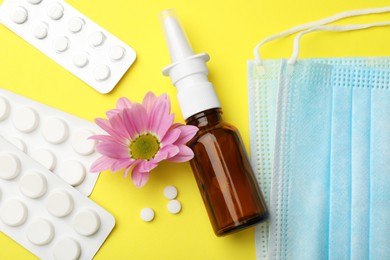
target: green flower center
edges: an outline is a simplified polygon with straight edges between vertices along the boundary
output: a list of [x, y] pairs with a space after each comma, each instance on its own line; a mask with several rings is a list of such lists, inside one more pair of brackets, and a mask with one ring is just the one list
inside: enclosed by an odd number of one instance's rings
[[130, 154], [133, 159], [138, 160], [136, 159], [141, 159], [149, 161], [151, 159], [156, 155], [160, 148], [160, 143], [158, 139], [153, 135], [149, 133], [147, 133], [137, 137], [137, 138], [133, 140], [129, 146], [130, 150]]

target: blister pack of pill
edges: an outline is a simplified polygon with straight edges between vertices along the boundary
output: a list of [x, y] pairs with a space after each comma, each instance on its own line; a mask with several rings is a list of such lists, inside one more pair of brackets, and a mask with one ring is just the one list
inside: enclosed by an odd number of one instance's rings
[[0, 136], [0, 230], [41, 259], [92, 259], [112, 230], [115, 225], [115, 218], [107, 211], [63, 181], [37, 162]]
[[96, 141], [87, 138], [96, 134], [103, 134], [103, 131], [93, 123], [79, 118], [64, 112], [0, 88], [0, 135], [48, 169], [84, 194], [88, 196], [90, 195], [97, 181], [99, 174], [89, 172], [90, 166], [99, 156], [95, 149]]
[[65, 2], [57, 0], [5, 0], [0, 7], [0, 22], [52, 59], [89, 85], [101, 93], [108, 93], [113, 89], [135, 60], [136, 54], [132, 48]]

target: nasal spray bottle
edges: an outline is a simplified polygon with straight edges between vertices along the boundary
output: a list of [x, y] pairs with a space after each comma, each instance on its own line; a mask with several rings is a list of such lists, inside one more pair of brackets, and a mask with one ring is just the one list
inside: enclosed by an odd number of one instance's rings
[[216, 236], [221, 236], [252, 226], [266, 219], [268, 214], [265, 202], [255, 178], [246, 152], [238, 130], [233, 126], [226, 123], [222, 120], [222, 113], [221, 106], [212, 84], [208, 79], [208, 70], [206, 63], [210, 59], [208, 54], [204, 53], [195, 55], [176, 17], [174, 10], [170, 9], [161, 12], [160, 17], [164, 30], [172, 64], [163, 70], [163, 75], [170, 76], [172, 82], [176, 87], [178, 91], [177, 97], [185, 120], [188, 125], [193, 125], [199, 127], [199, 132], [188, 144], [195, 154], [191, 164], [196, 180]]

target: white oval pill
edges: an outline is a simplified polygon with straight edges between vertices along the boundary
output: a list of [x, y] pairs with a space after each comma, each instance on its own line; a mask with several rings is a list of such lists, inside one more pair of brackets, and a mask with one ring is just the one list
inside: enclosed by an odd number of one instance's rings
[[100, 219], [98, 215], [93, 211], [89, 210], [85, 210], [78, 212], [73, 220], [73, 227], [76, 232], [84, 236], [90, 236], [94, 234], [99, 230], [100, 226]]
[[28, 240], [35, 245], [40, 246], [46, 245], [47, 244], [51, 242], [54, 236], [54, 229], [51, 223], [48, 221], [44, 219], [36, 219], [29, 224], [26, 231], [26, 235]]
[[39, 116], [35, 110], [31, 108], [27, 107], [23, 107], [16, 110], [13, 116], [13, 123], [16, 129], [20, 131], [25, 133], [29, 133], [33, 131], [38, 127], [39, 123]]
[[81, 184], [84, 180], [86, 176], [86, 171], [84, 167], [80, 162], [73, 160], [65, 162], [64, 162], [60, 168], [58, 173], [61, 178], [71, 185], [75, 187]]
[[74, 32], [72, 33], [77, 33], [81, 31], [84, 25], [84, 20], [81, 18], [71, 18], [68, 23], [68, 27], [69, 31]]
[[167, 207], [169, 212], [173, 214], [176, 214], [180, 212], [181, 210], [181, 203], [177, 200], [171, 200], [170, 202], [169, 200]]
[[39, 4], [43, 1], [41, 0], [28, 0], [29, 3], [36, 5], [37, 4]]
[[50, 118], [44, 122], [42, 128], [42, 132], [44, 139], [50, 143], [55, 144], [59, 144], [63, 142], [67, 139], [69, 130], [67, 125], [62, 119], [56, 118]]
[[24, 174], [21, 178], [19, 182], [19, 187], [22, 193], [26, 196], [33, 199], [38, 198], [42, 196], [46, 193], [47, 189], [47, 182], [45, 178], [40, 173], [36, 172], [31, 172]]
[[72, 61], [73, 59], [73, 64], [78, 67], [81, 68], [85, 67], [89, 62], [89, 59], [87, 54], [85, 53], [79, 53], [74, 55]]
[[27, 147], [24, 141], [16, 137], [9, 137], [11, 138], [7, 138], [8, 143], [9, 142], [25, 153], [27, 152]]
[[15, 156], [11, 154], [3, 154], [1, 155], [0, 156], [0, 178], [4, 180], [11, 180], [15, 178], [19, 175], [21, 168], [20, 160]]
[[50, 151], [45, 149], [39, 149], [32, 152], [31, 157], [37, 161], [39, 163], [46, 168], [51, 171], [55, 168], [56, 164], [56, 158], [54, 154]]
[[64, 238], [55, 245], [53, 249], [53, 255], [54, 259], [59, 260], [72, 260], [79, 259], [81, 253], [81, 249], [79, 244], [78, 242], [71, 238]]
[[171, 186], [167, 186], [164, 190], [164, 195], [167, 199], [171, 200], [176, 198], [178, 194], [178, 192], [176, 188], [177, 187]]
[[119, 46], [113, 46], [109, 51], [109, 56], [112, 61], [118, 61], [122, 59], [125, 55], [125, 49], [123, 47]]
[[148, 222], [152, 221], [154, 218], [155, 214], [153, 210], [154, 209], [148, 208], [143, 208], [140, 213], [140, 216], [143, 221]]
[[64, 9], [62, 5], [59, 3], [53, 3], [49, 5], [47, 9], [47, 14], [50, 18], [54, 20], [58, 20], [62, 18], [64, 13]]
[[54, 41], [54, 50], [59, 53], [64, 52], [68, 49], [69, 45], [69, 41], [67, 37], [60, 37], [55, 40]]
[[10, 111], [10, 106], [9, 102], [5, 99], [6, 98], [0, 97], [0, 121], [1, 121], [5, 120], [8, 116]]
[[23, 7], [19, 6], [12, 12], [11, 17], [10, 17], [13, 22], [17, 24], [22, 24], [26, 22], [28, 18], [28, 11]]
[[95, 31], [90, 34], [88, 39], [89, 43], [92, 47], [96, 47], [100, 46], [104, 43], [105, 39], [105, 35], [101, 32], [99, 31]]
[[47, 37], [48, 33], [48, 26], [44, 23], [40, 23], [42, 24], [38, 24], [33, 30], [33, 33], [34, 37], [41, 40]]
[[3, 223], [7, 225], [12, 227], [16, 227], [21, 225], [25, 223], [28, 214], [26, 206], [21, 202], [17, 200], [11, 199], [10, 199], [3, 204], [0, 209], [0, 218]]
[[70, 214], [73, 210], [74, 206], [74, 202], [72, 198], [67, 192], [63, 191], [58, 191], [49, 195], [46, 201], [46, 208], [50, 214], [51, 214], [56, 217], [64, 217]]
[[89, 140], [88, 138], [94, 135], [95, 133], [89, 130], [84, 129], [76, 132], [72, 137], [72, 146], [75, 152], [76, 151], [78, 154], [83, 155], [88, 155], [92, 154], [95, 150], [96, 142], [95, 140]]
[[107, 80], [110, 76], [111, 72], [109, 67], [105, 65], [98, 65], [94, 70], [94, 78], [98, 81], [102, 81]]

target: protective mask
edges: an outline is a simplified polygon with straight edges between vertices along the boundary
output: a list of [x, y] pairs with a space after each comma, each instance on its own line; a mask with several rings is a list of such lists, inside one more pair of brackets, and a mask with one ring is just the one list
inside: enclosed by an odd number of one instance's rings
[[[376, 240], [390, 237], [381, 233], [371, 233], [375, 228], [376, 224], [370, 226], [366, 220], [373, 214], [380, 216], [377, 210], [372, 211], [372, 201], [367, 201], [365, 194], [374, 187], [367, 187], [367, 175], [373, 178], [371, 184], [376, 183], [377, 175], [363, 170], [370, 162], [359, 159], [349, 161], [350, 171], [344, 159], [363, 153], [358, 149], [363, 138], [368, 138], [367, 129], [357, 123], [349, 125], [349, 132], [343, 128], [332, 128], [340, 122], [361, 122], [364, 117], [369, 122], [374, 122], [363, 113], [367, 108], [363, 106], [367, 100], [367, 95], [379, 95], [377, 87], [367, 85], [375, 76], [387, 71], [360, 69], [356, 67], [390, 68], [390, 58], [309, 59], [301, 60], [295, 65], [289, 67], [287, 60], [273, 60], [262, 62], [259, 55], [256, 62], [249, 62], [249, 87], [252, 163], [258, 174], [258, 180], [268, 201], [272, 178], [271, 221], [270, 244], [268, 245], [268, 228], [266, 224], [257, 227], [256, 234], [257, 259], [266, 259], [270, 249], [270, 257], [276, 259], [293, 258], [320, 259], [324, 258], [343, 259], [347, 255], [354, 259], [366, 259], [370, 245]], [[297, 27], [267, 39], [261, 43], [305, 29], [315, 26], [296, 38], [294, 52], [290, 64], [296, 60], [299, 40], [305, 33], [316, 30], [353, 30], [376, 26], [388, 25], [388, 23], [363, 25], [320, 27], [321, 24], [334, 21], [346, 17], [376, 12], [387, 12], [390, 8], [382, 8], [343, 13], [320, 21]], [[303, 106], [297, 115], [313, 113], [320, 116], [316, 119], [309, 117], [294, 119], [291, 109], [287, 110], [287, 104], [293, 104], [298, 108]], [[276, 106], [278, 110], [278, 122], [275, 172], [273, 166], [275, 122]], [[302, 103], [300, 92], [307, 93], [309, 97], [325, 99], [310, 103]], [[332, 86], [343, 83], [351, 89], [349, 94], [339, 93], [341, 88]], [[351, 75], [367, 79], [362, 86], [358, 78], [351, 82], [344, 81], [347, 76], [350, 80]], [[307, 133], [316, 132], [321, 138], [311, 136], [294, 130], [303, 127]], [[316, 162], [321, 165], [311, 165], [304, 171], [305, 162]], [[350, 99], [349, 110], [342, 106], [346, 98]], [[371, 149], [371, 155], [378, 157], [377, 152]], [[386, 189], [375, 189], [385, 195]], [[291, 147], [290, 141], [295, 143], [298, 147]], [[334, 174], [335, 169], [344, 174]], [[278, 96], [279, 81], [281, 85], [281, 90]], [[371, 257], [375, 256], [375, 251], [371, 250]], [[375, 104], [369, 99], [370, 107]], [[279, 105], [275, 104], [279, 95]], [[320, 86], [313, 88], [308, 87], [312, 85]], [[326, 122], [330, 122], [326, 131]], [[384, 161], [386, 157], [376, 159]], [[310, 105], [317, 105], [309, 110]], [[382, 252], [387, 257], [389, 252]], [[314, 150], [318, 153], [307, 152]], [[304, 144], [310, 140], [314, 142]]]

